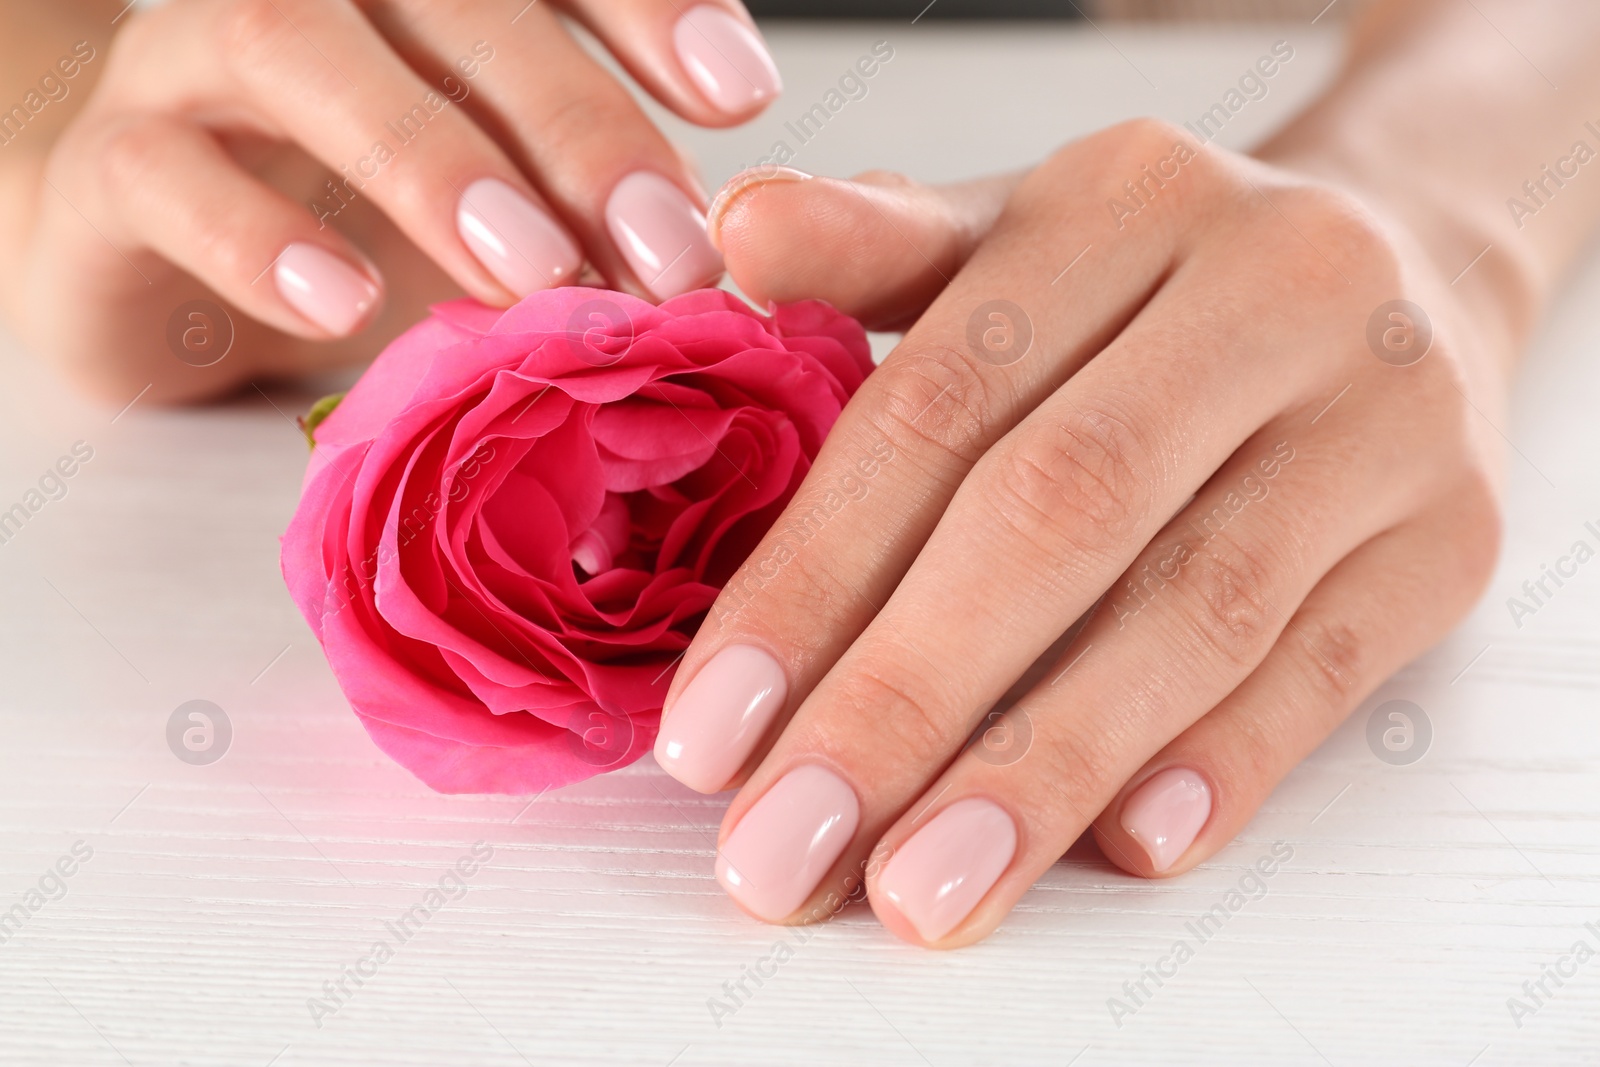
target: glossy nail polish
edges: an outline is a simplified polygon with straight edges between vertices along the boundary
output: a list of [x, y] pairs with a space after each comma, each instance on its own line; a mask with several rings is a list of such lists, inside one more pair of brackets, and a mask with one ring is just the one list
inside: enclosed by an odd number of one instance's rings
[[705, 227], [705, 218], [682, 190], [661, 175], [648, 171], [638, 171], [624, 177], [611, 192], [605, 212], [608, 231], [636, 276], [656, 299], [663, 300], [712, 282], [723, 272], [722, 258], [711, 243]]
[[558, 285], [577, 272], [584, 261], [580, 250], [558, 223], [519, 191], [499, 179], [485, 178], [468, 185], [457, 206], [457, 231], [474, 254], [499, 282], [519, 297]]
[[656, 760], [674, 778], [693, 789], [706, 793], [722, 790], [744, 764], [785, 702], [788, 684], [782, 666], [768, 652], [750, 645], [732, 645], [719, 650], [698, 672], [665, 713], [655, 747]]
[[893, 904], [928, 942], [938, 941], [962, 923], [1009, 865], [1016, 850], [1017, 832], [1012, 818], [1003, 808], [986, 798], [972, 797], [950, 804], [919, 829], [897, 849], [879, 877], [875, 895]]
[[368, 319], [381, 298], [381, 291], [367, 275], [340, 257], [316, 245], [305, 243], [293, 243], [281, 253], [274, 265], [274, 280], [281, 297], [304, 317], [334, 336], [344, 336], [354, 331]]
[[730, 895], [749, 912], [771, 923], [789, 917], [805, 902], [851, 840], [859, 823], [859, 804], [852, 788], [835, 773], [818, 764], [800, 765], [779, 779], [745, 814], [723, 844], [715, 865], [716, 877]]
[[1173, 767], [1157, 773], [1142, 784], [1123, 804], [1120, 820], [1123, 829], [1144, 848], [1156, 873], [1166, 871], [1186, 852], [1209, 817], [1212, 804], [1210, 787], [1201, 775], [1189, 768]]
[[695, 85], [713, 106], [727, 114], [742, 114], [776, 97], [783, 87], [777, 69], [758, 33], [747, 24], [721, 8], [709, 5], [700, 5], [692, 8], [677, 21], [673, 32], [675, 48], [681, 63]]

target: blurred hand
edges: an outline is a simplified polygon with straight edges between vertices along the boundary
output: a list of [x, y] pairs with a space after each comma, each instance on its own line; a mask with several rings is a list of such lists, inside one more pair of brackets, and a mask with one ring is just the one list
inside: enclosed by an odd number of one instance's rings
[[[216, 391], [261, 372], [293, 373], [372, 353], [372, 344], [330, 347], [374, 321], [393, 282], [406, 326], [420, 302], [459, 291], [501, 306], [535, 290], [574, 281], [587, 261], [613, 286], [658, 300], [717, 279], [723, 266], [703, 230], [704, 196], [691, 169], [616, 81], [569, 36], [551, 5], [518, 0], [174, 0], [125, 19], [93, 95], [48, 152], [23, 271], [27, 293], [15, 302], [22, 332], [35, 348], [61, 358], [80, 383], [121, 403], [154, 378], [158, 397], [178, 398]], [[557, 0], [556, 8], [590, 28], [645, 89], [678, 114], [703, 126], [731, 125], [754, 115], [780, 91], [779, 76], [738, 0], [679, 5], [669, 0]], [[184, 366], [166, 349], [168, 318], [181, 304], [215, 294], [246, 316], [229, 361], [203, 373]]]
[[[846, 182], [776, 171], [740, 176], [719, 199], [711, 220], [735, 280], [759, 300], [821, 296], [881, 327], [915, 323], [849, 405], [796, 498], [724, 592], [685, 658], [670, 693], [656, 755], [671, 775], [703, 792], [743, 785], [723, 821], [717, 875], [742, 908], [773, 923], [812, 920], [864, 883], [880, 919], [904, 939], [944, 948], [982, 939], [1088, 826], [1113, 864], [1146, 878], [1178, 875], [1226, 846], [1280, 780], [1389, 674], [1437, 640], [1474, 602], [1497, 556], [1501, 410], [1511, 341], [1459, 299], [1408, 230], [1371, 204], [1294, 171], [1202, 145], [1180, 128], [1136, 120], [1069, 145], [1029, 175], [936, 190], [883, 174]], [[1001, 716], [989, 713], [1010, 689], [1017, 702]]]

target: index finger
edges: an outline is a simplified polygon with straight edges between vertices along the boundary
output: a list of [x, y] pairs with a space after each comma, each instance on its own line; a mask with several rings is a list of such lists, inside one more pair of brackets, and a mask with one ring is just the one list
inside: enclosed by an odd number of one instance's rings
[[[792, 502], [724, 590], [691, 646], [669, 692], [655, 754], [665, 771], [692, 788], [710, 793], [738, 784], [771, 745], [777, 730], [866, 627], [910, 567], [969, 470], [983, 453], [1115, 336], [1155, 289], [1180, 252], [1182, 233], [1158, 215], [1138, 239], [1118, 234], [1097, 209], [1129, 173], [1173, 150], [1184, 135], [1160, 123], [1142, 122], [1070, 145], [1022, 184], [992, 236], [849, 403]], [[1064, 214], [1029, 210], [1042, 197], [1057, 199], [1065, 182], [1082, 190], [1083, 211]], [[1101, 247], [1090, 268], [1077, 260], [1098, 242]], [[1006, 291], [992, 291], [995, 277], [1006, 278]]]

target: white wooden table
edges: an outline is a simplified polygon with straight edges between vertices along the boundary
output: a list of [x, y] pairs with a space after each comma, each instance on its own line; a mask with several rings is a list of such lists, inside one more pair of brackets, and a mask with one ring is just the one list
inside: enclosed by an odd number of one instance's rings
[[[277, 540], [295, 502], [306, 447], [287, 419], [308, 397], [254, 393], [213, 409], [104, 411], [81, 404], [6, 345], [0, 405], [0, 510], [10, 506], [80, 439], [94, 455], [0, 552], [0, 908], [23, 907], [0, 949], [0, 1061], [9, 1064], [693, 1064], [1522, 1063], [1600, 1063], [1600, 960], [1588, 962], [1518, 1027], [1506, 1004], [1581, 939], [1600, 949], [1600, 564], [1586, 569], [1517, 629], [1504, 600], [1600, 519], [1600, 264], [1591, 265], [1545, 327], [1505, 431], [1527, 458], [1513, 466], [1508, 547], [1491, 594], [1448, 641], [1399, 675], [1282, 786], [1236, 844], [1191, 875], [1155, 885], [1121, 875], [1084, 847], [1066, 856], [987, 943], [951, 954], [928, 953], [894, 940], [863, 908], [804, 938], [745, 919], [712, 881], [713, 838], [726, 799], [695, 796], [645, 763], [536, 800], [434, 796], [376, 752], [349, 711], [278, 577]], [[1026, 162], [1065, 139], [1129, 114], [1198, 115], [1279, 37], [1292, 41], [1297, 57], [1222, 138], [1239, 146], [1280, 118], [1329, 74], [1338, 41], [1306, 25], [1193, 35], [1118, 27], [974, 29], [917, 25], [772, 28], [789, 89], [773, 116], [748, 131], [684, 134], [714, 182], [758, 156], [877, 39], [891, 40], [896, 56], [795, 160], [825, 174], [885, 165], [943, 179]], [[1281, 873], [1119, 1028], [1107, 1007], [1278, 840], [1294, 848]], [[475, 843], [491, 857], [457, 894], [316, 1021], [308, 1003], [357, 964]], [[1389, 698], [1415, 701], [1433, 722], [1431, 749], [1409, 767], [1377, 760], [1364, 738], [1368, 711]], [[167, 746], [168, 717], [193, 698], [222, 706], [234, 731], [226, 757], [207, 766], [182, 763]], [[719, 1027], [706, 1005], [783, 939], [796, 953]]]

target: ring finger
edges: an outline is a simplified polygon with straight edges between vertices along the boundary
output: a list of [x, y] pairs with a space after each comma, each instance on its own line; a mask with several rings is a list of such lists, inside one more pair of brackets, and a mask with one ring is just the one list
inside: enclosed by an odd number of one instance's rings
[[1384, 679], [1439, 639], [1475, 599], [1496, 558], [1494, 539], [1463, 535], [1486, 528], [1481, 515], [1472, 513], [1471, 493], [1459, 492], [1452, 507], [1438, 509], [1428, 520], [1413, 522], [1377, 535], [1345, 559], [1312, 591], [1263, 664], [1223, 702], [1167, 744], [1132, 777], [1095, 823], [1095, 835], [1108, 859], [1129, 872], [1145, 876], [1170, 876], [1194, 867], [1233, 840], [1281, 780], [1334, 730]]

